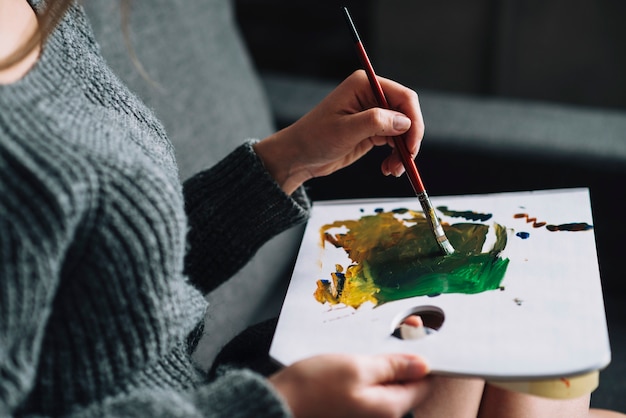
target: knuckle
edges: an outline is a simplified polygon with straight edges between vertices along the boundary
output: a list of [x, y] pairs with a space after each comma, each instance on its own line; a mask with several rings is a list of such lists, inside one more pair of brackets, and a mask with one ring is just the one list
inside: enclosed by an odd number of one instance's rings
[[357, 69], [353, 71], [354, 72], [350, 75], [349, 79], [354, 80], [355, 82], [360, 84], [365, 82], [369, 83], [366, 72], [362, 69]]
[[408, 88], [407, 88], [403, 90], [403, 101], [412, 105], [419, 103], [419, 98], [418, 94], [415, 90]]
[[407, 94], [410, 99], [415, 101], [419, 100], [419, 96], [417, 92], [416, 91], [412, 89], [408, 89]]
[[375, 132], [380, 131], [382, 128], [384, 131], [386, 119], [385, 112], [380, 108], [372, 108], [370, 114], [370, 124], [372, 128]]

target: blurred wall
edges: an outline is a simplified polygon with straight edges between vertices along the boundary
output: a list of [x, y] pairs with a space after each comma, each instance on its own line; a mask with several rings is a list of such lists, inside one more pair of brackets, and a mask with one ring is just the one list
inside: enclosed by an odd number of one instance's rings
[[324, 0], [291, 2], [283, 0], [236, 0], [237, 16], [256, 63], [261, 70], [324, 78], [342, 79], [359, 65], [353, 52], [349, 34], [339, 6], [348, 5], [378, 73], [398, 80], [418, 90], [432, 90], [537, 100], [599, 107], [626, 108], [626, 25], [621, 24], [626, 16], [626, 2], [619, 0], [450, 0], [435, 2], [408, 0], [361, 0], [344, 1]]

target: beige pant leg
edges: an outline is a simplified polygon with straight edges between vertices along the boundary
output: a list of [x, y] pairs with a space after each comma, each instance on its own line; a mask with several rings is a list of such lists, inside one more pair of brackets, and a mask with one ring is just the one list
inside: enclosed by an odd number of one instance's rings
[[589, 416], [590, 395], [585, 395], [578, 398], [568, 399], [554, 399], [521, 393], [512, 391], [487, 384], [484, 392], [483, 399], [478, 416], [482, 418], [498, 417], [517, 418], [561, 418], [570, 418], [585, 417]]

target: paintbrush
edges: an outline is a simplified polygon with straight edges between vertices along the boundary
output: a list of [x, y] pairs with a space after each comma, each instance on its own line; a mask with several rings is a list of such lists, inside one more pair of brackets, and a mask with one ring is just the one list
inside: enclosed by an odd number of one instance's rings
[[[452, 254], [454, 250], [447, 237], [436, 215], [422, 181], [420, 175], [403, 138], [399, 137], [393, 137], [394, 144], [399, 154], [408, 177], [422, 207], [425, 216], [428, 221], [439, 246], [446, 255]], [[354, 40], [358, 55], [363, 67], [367, 74], [371, 86], [379, 106], [386, 109], [390, 108], [381, 86], [378, 80], [347, 7], [343, 7], [343, 11]]]

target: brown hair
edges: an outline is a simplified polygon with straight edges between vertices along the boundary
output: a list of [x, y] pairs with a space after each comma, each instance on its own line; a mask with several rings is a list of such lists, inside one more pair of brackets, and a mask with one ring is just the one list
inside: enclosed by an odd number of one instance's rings
[[25, 57], [39, 44], [44, 42], [53, 30], [54, 30], [69, 8], [74, 0], [47, 0], [43, 9], [37, 15], [39, 29], [33, 33], [29, 39], [19, 48], [5, 59], [0, 61], [0, 69], [7, 68], [15, 64]]

